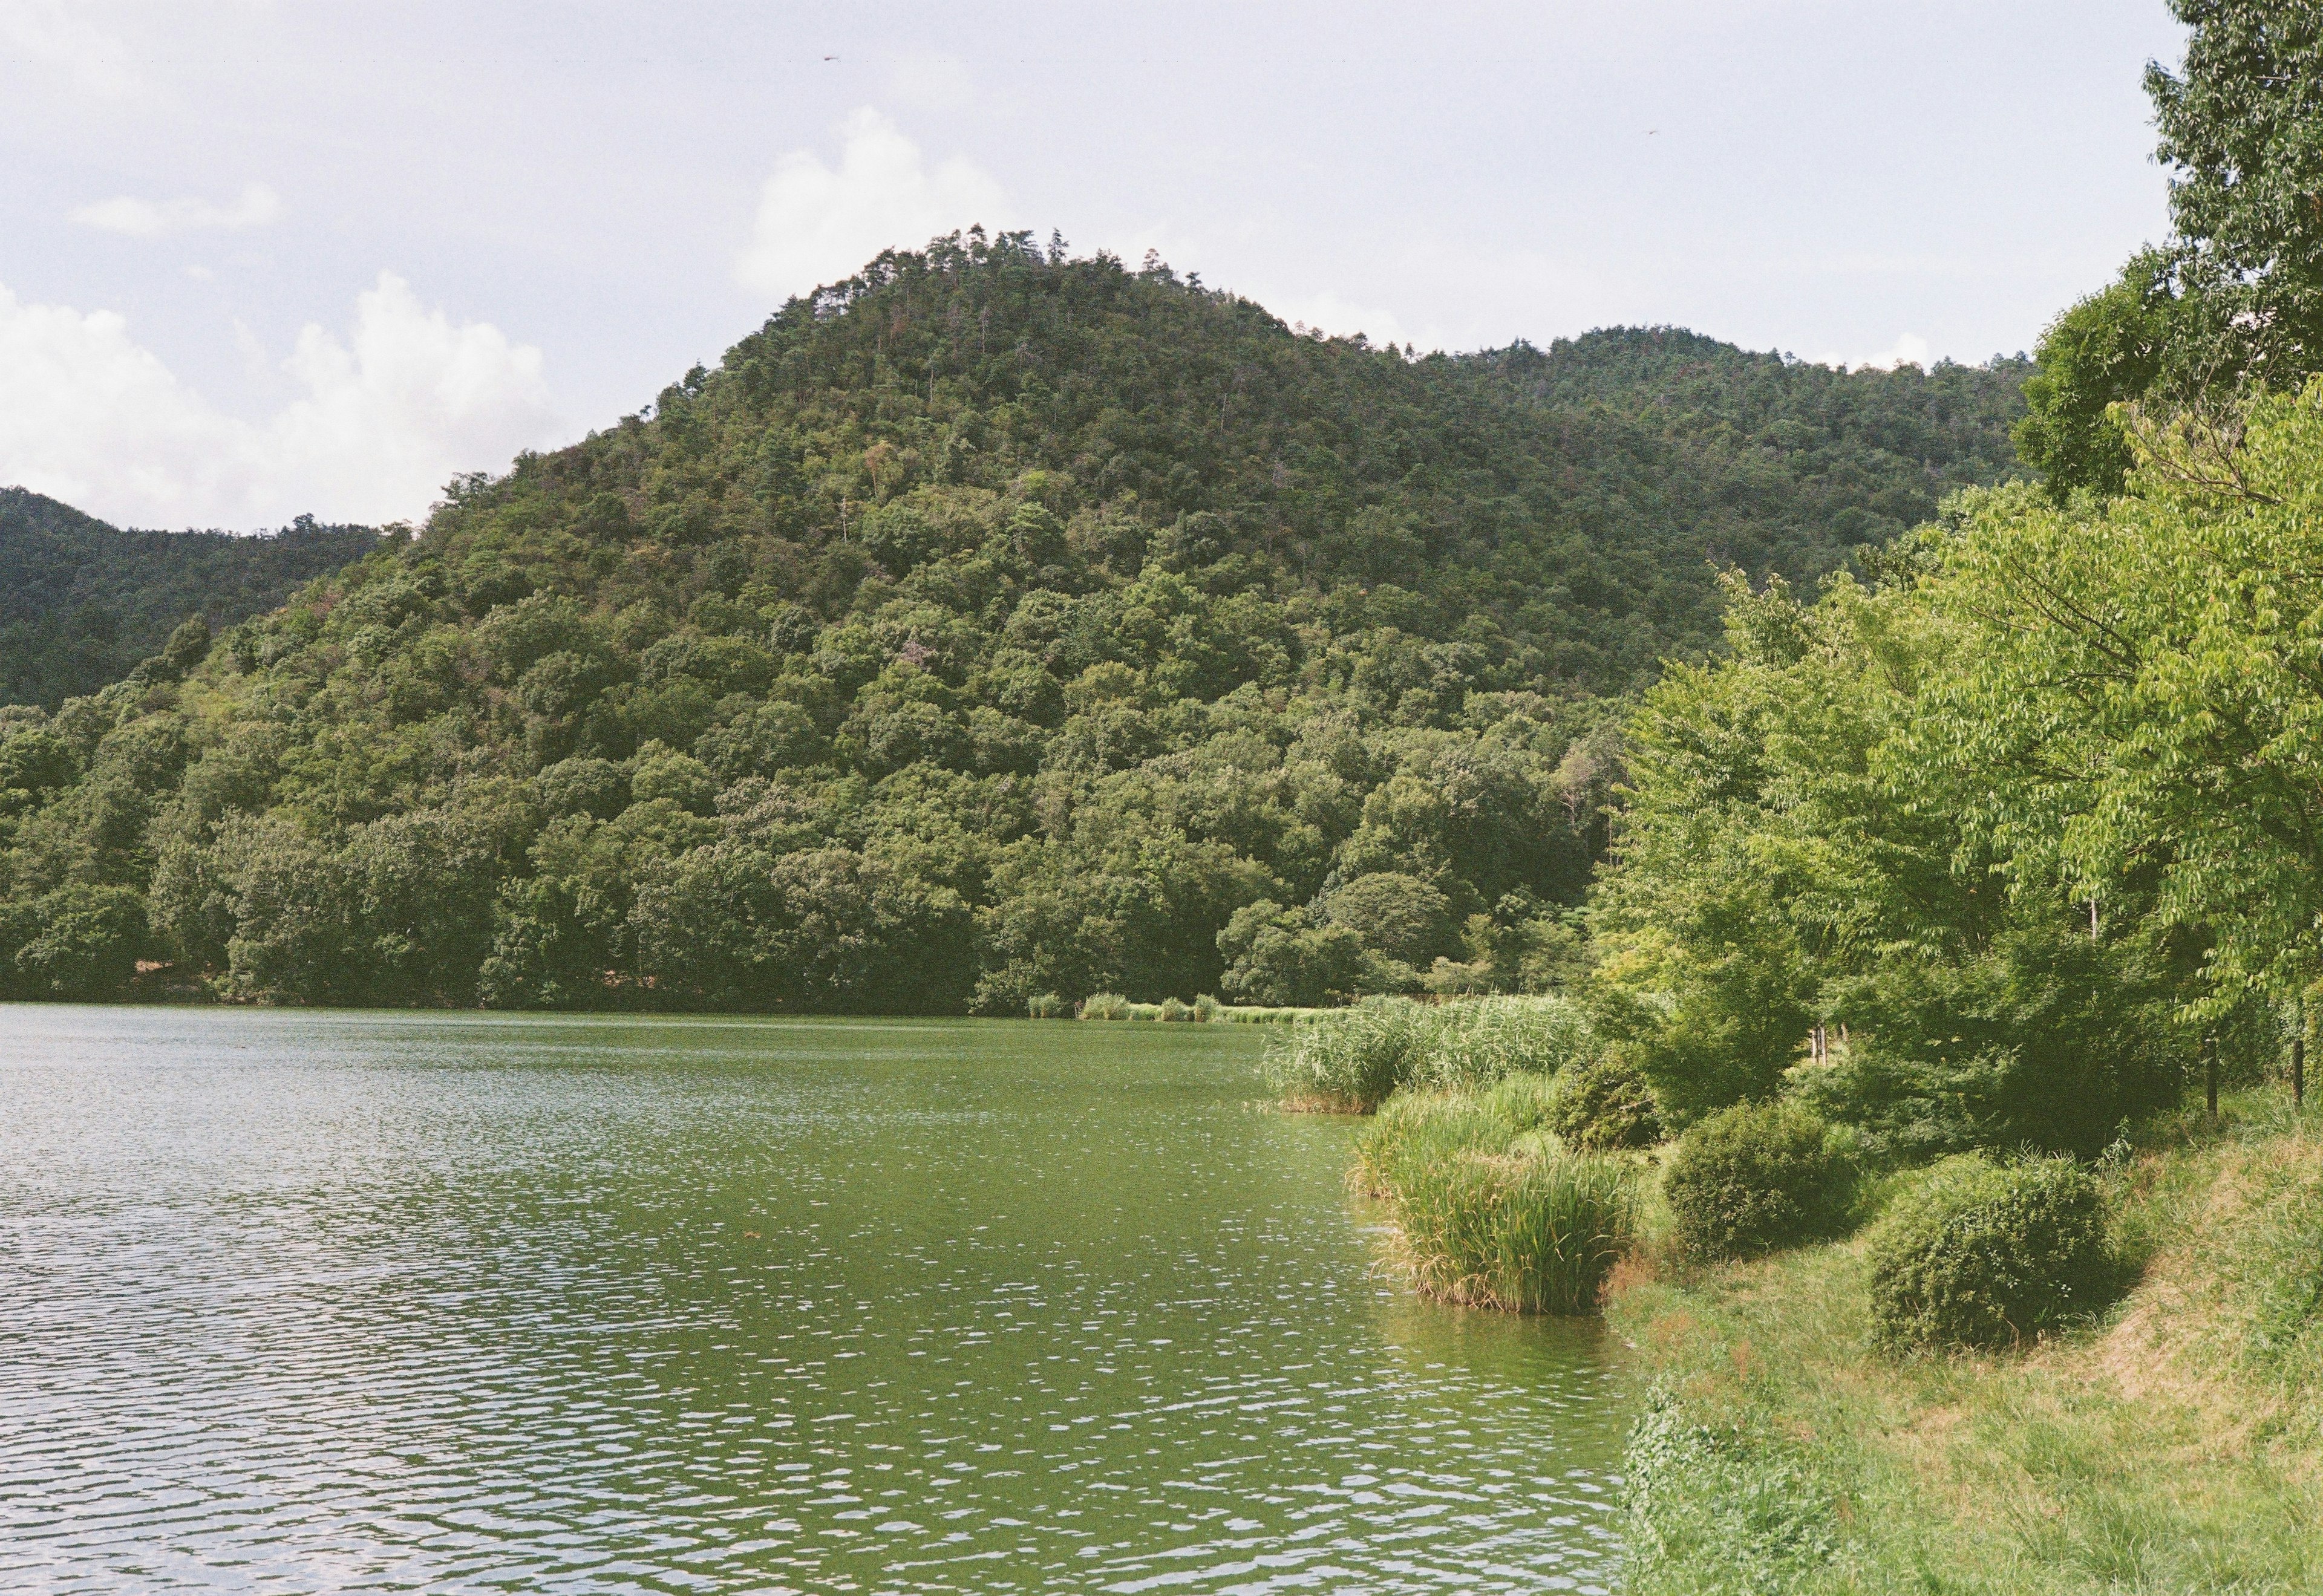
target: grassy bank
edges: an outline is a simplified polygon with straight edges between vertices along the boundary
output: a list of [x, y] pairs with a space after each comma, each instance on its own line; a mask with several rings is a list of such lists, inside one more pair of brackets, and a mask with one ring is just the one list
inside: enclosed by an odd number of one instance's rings
[[[1861, 1592], [2311, 1591], [2323, 1587], [2323, 1114], [2295, 1118], [2279, 1093], [2231, 1099], [2220, 1130], [2189, 1114], [2158, 1125], [2106, 1172], [2117, 1244], [2142, 1272], [2134, 1291], [2091, 1326], [2012, 1353], [1896, 1358], [1873, 1351], [1863, 1236], [1696, 1271], [1640, 1257], [1622, 1266], [1609, 1290], [1608, 1315], [1653, 1392], [1632, 1444], [1633, 1592]], [[1896, 1177], [1879, 1197], [1898, 1197], [1922, 1173]]]

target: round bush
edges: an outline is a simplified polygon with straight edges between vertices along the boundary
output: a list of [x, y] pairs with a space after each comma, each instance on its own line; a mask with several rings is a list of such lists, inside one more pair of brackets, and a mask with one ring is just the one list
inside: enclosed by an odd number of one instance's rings
[[1591, 1151], [1650, 1145], [1660, 1137], [1661, 1126], [1651, 1090], [1633, 1062], [1618, 1054], [1606, 1054], [1566, 1066], [1556, 1078], [1547, 1116], [1550, 1128], [1569, 1146]]
[[1869, 1244], [1872, 1315], [1876, 1337], [1891, 1350], [1997, 1348], [2016, 1344], [2102, 1308], [2117, 1292], [2120, 1272], [2107, 1243], [2103, 1197], [2096, 1179], [2068, 1158], [2052, 1157], [1998, 1166], [1979, 1155], [1950, 1159], [1881, 1221]]
[[1664, 1187], [1681, 1247], [1700, 1258], [1734, 1258], [1838, 1234], [1844, 1229], [1855, 1178], [1854, 1163], [1823, 1121], [1795, 1104], [1742, 1104], [1715, 1114], [1685, 1132], [1667, 1169]]

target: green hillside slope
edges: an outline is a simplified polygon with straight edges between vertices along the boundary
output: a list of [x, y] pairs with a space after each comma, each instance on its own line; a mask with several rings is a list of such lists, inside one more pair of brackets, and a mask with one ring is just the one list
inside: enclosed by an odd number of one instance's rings
[[57, 708], [68, 697], [93, 693], [161, 648], [172, 628], [197, 613], [216, 630], [274, 608], [298, 586], [361, 555], [377, 542], [377, 534], [365, 527], [317, 526], [308, 518], [271, 537], [249, 537], [223, 533], [122, 530], [28, 490], [0, 486], [0, 702]]
[[117, 991], [133, 958], [175, 961], [163, 978], [277, 1000], [1015, 1012], [1040, 993], [1229, 994], [1290, 1002], [1437, 980], [1510, 986], [1550, 982], [1599, 839], [1595, 804], [1615, 766], [1602, 703], [1715, 639], [1717, 564], [1810, 579], [1930, 514], [1947, 490], [2008, 474], [2019, 367], [1841, 373], [1661, 329], [1427, 359], [1292, 332], [1256, 306], [1172, 275], [973, 234], [878, 260], [859, 278], [792, 305], [638, 417], [499, 478], [460, 482], [427, 527], [232, 632], [182, 680], [172, 664], [18, 727], [0, 748], [5, 898], [0, 969], [22, 995]]

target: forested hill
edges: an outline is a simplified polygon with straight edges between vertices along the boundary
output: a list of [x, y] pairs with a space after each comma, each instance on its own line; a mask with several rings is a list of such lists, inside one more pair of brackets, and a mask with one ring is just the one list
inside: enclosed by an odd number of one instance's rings
[[651, 408], [571, 448], [460, 482], [412, 544], [382, 548], [209, 649], [189, 634], [129, 681], [15, 727], [1, 748], [0, 976], [24, 995], [115, 991], [136, 958], [173, 962], [159, 979], [285, 1000], [1020, 1012], [1029, 996], [1117, 991], [1298, 1001], [1414, 984], [1535, 986], [1558, 978], [1615, 757], [1603, 700], [1648, 680], [1658, 658], [1712, 646], [1719, 564], [1809, 580], [1929, 515], [1947, 490], [2009, 473], [2019, 367], [1841, 373], [1662, 329], [1426, 359], [1290, 330], [1256, 306], [1171, 274], [974, 234], [878, 260], [858, 278], [791, 305]]
[[69, 696], [88, 693], [125, 675], [139, 661], [159, 650], [172, 629], [195, 613], [218, 629], [273, 608], [306, 582], [343, 566], [374, 546], [378, 534], [365, 527], [317, 526], [308, 518], [270, 537], [248, 537], [224, 533], [122, 530], [22, 487], [0, 487], [0, 702], [56, 707]]

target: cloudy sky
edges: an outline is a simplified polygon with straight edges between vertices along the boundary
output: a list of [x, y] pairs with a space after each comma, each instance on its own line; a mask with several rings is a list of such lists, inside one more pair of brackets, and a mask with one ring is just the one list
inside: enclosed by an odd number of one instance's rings
[[638, 3], [0, 0], [0, 475], [124, 524], [260, 528], [307, 511], [330, 520], [419, 518], [447, 479], [603, 427], [748, 331], [787, 295], [845, 274], [878, 250], [978, 221], [1170, 262], [1328, 330], [1455, 349], [1662, 322], [1827, 362], [1978, 359], [2029, 347], [2050, 316], [2165, 227], [2140, 70], [2181, 41], [2160, 0], [1531, 0], [1525, 4], [1050, 4]]

